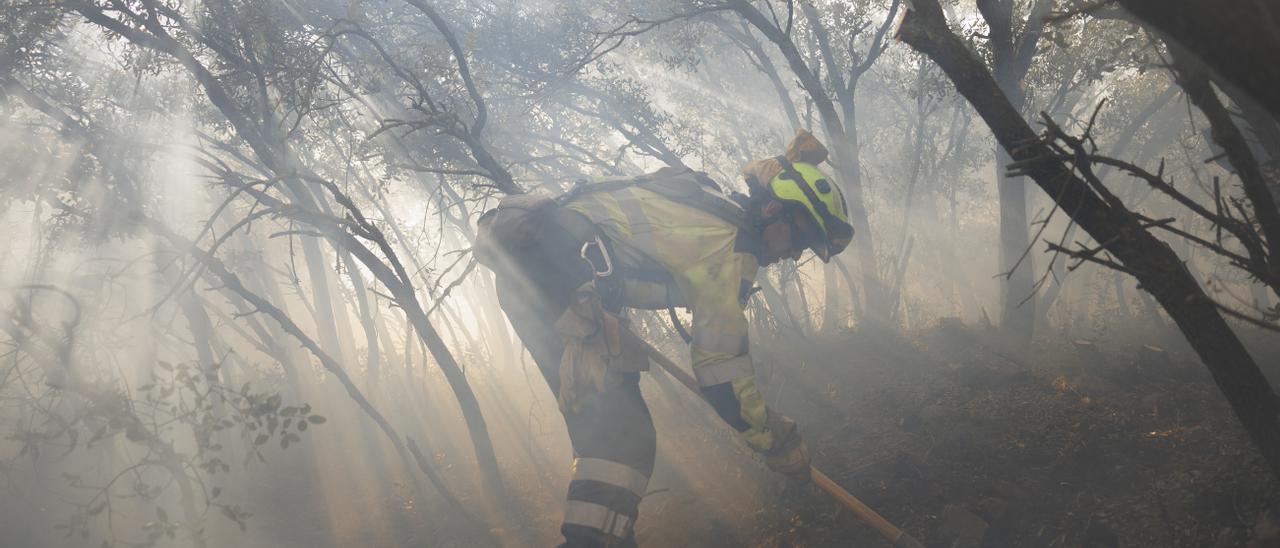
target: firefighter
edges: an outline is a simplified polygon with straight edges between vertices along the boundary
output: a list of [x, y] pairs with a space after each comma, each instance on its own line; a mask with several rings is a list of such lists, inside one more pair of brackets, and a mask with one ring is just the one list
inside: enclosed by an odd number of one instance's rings
[[800, 481], [808, 481], [810, 456], [794, 422], [768, 408], [757, 386], [747, 338], [748, 324], [743, 309], [758, 269], [785, 259], [796, 260], [808, 249], [825, 262], [845, 248], [853, 235], [840, 189], [815, 166], [826, 160], [827, 149], [803, 129], [781, 156], [753, 162], [743, 170], [750, 196], [725, 197], [706, 175], [686, 169], [666, 168], [644, 176], [583, 183], [556, 199], [528, 194], [509, 197], [481, 218], [476, 255], [495, 272], [499, 302], [559, 402], [575, 454], [561, 530], [568, 546], [634, 546], [634, 523], [654, 465], [656, 434], [638, 384], [640, 374], [649, 364], [642, 350], [629, 347], [618, 332], [627, 328], [621, 308], [657, 309], [685, 307], [692, 311], [691, 352], [693, 370], [705, 397], [717, 412], [772, 469]]

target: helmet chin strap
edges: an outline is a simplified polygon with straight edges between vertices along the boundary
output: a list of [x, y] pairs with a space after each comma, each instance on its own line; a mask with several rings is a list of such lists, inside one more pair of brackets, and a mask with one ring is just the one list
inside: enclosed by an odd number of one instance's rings
[[[793, 214], [793, 210], [788, 207], [780, 200], [772, 196], [762, 199], [752, 214], [752, 223], [756, 230], [759, 237], [763, 240], [765, 230], [772, 225], [779, 222], [787, 224], [791, 231], [798, 230], [790, 216]], [[767, 212], [770, 202], [777, 204], [772, 212]]]

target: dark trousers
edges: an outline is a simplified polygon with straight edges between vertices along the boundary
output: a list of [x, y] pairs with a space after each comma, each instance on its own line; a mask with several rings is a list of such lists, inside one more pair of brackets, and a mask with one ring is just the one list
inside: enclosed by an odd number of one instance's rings
[[[561, 529], [568, 546], [634, 546], [633, 526], [638, 514], [638, 506], [652, 472], [656, 447], [656, 436], [651, 417], [638, 386], [639, 373], [625, 374], [623, 383], [605, 392], [579, 396], [577, 411], [565, 411], [564, 416], [574, 453], [574, 475], [568, 490], [564, 523]], [[553, 326], [569, 304], [573, 291], [591, 278], [591, 266], [579, 256], [582, 241], [553, 222], [548, 222], [541, 244], [528, 248], [508, 251], [508, 260], [496, 272], [499, 302], [518, 335], [531, 354], [553, 394], [559, 394], [560, 376], [559, 369], [564, 346]]]

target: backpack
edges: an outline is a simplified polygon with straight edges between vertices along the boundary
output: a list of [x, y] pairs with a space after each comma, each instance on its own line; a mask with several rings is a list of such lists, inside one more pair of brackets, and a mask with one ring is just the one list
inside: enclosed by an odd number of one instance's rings
[[522, 249], [536, 245], [542, 240], [546, 222], [551, 219], [569, 225], [570, 231], [585, 241], [601, 234], [587, 218], [562, 206], [574, 198], [587, 193], [606, 192], [637, 186], [716, 216], [748, 232], [755, 229], [741, 205], [721, 194], [719, 186], [704, 173], [685, 168], [667, 167], [646, 175], [593, 182], [579, 181], [568, 192], [553, 198], [545, 195], [531, 193], [506, 196], [500, 200], [498, 206], [485, 212], [479, 219], [477, 236], [473, 252], [480, 263], [493, 269], [504, 250]]

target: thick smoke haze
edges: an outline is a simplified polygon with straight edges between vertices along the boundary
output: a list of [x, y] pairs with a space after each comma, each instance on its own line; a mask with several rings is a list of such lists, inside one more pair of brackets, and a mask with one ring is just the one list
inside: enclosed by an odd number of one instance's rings
[[[1280, 23], [1273, 7], [1233, 0], [1206, 14], [1137, 0], [1098, 3], [1045, 0], [924, 1], [437, 2], [426, 0], [4, 0], [0, 23], [0, 546], [556, 546], [573, 455], [558, 401], [499, 306], [493, 273], [475, 259], [479, 217], [512, 193], [562, 194], [576, 183], [679, 167], [705, 172], [726, 192], [748, 193], [743, 166], [783, 154], [798, 130], [810, 130], [832, 153], [822, 169], [844, 191], [855, 239], [828, 264], [809, 253], [760, 270], [746, 307], [751, 354], [765, 401], [799, 422], [815, 467], [926, 546], [1265, 546], [1279, 541], [1280, 402], [1273, 391], [1280, 361], [1280, 111], [1240, 73], [1274, 77]], [[658, 431], [657, 461], [634, 528], [639, 546], [890, 546], [890, 542], [818, 489], [779, 477], [679, 379], [655, 366], [639, 382]], [[691, 354], [666, 311], [628, 311], [633, 331], [687, 369]], [[1204, 32], [1248, 23], [1257, 40], [1206, 40]]]

